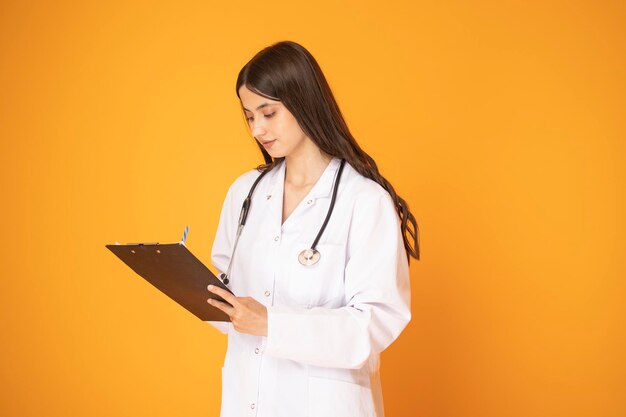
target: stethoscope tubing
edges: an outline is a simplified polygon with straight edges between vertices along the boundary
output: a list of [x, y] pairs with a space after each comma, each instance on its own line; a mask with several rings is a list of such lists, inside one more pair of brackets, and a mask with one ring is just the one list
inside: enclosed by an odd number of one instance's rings
[[[341, 163], [334, 182], [333, 191], [328, 211], [324, 221], [310, 249], [306, 249], [300, 253], [298, 258], [302, 265], [308, 266], [317, 263], [320, 258], [320, 253], [315, 249], [329, 221], [333, 211], [336, 200], [339, 183], [346, 160], [342, 158]], [[243, 202], [240, 214], [234, 243], [226, 273], [221, 274], [222, 281], [225, 285], [229, 284], [234, 255], [237, 247], [240, 236], [245, 225], [251, 204], [252, 197], [257, 186], [260, 181], [271, 169], [266, 169], [258, 176], [252, 185], [247, 196]]]
[[334, 185], [330, 205], [325, 219], [312, 245], [310, 249], [315, 251], [318, 243], [328, 223], [333, 211], [337, 195], [338, 188], [340, 180], [345, 163], [345, 159], [342, 159], [337, 175], [334, 181]]
[[266, 169], [257, 177], [250, 189], [248, 194], [243, 203], [239, 218], [238, 223], [235, 239], [231, 253], [226, 273], [221, 274], [222, 281], [226, 286], [230, 281], [230, 275], [233, 263], [233, 260], [240, 236], [245, 224], [251, 204], [251, 200], [255, 189], [260, 181], [271, 169]]

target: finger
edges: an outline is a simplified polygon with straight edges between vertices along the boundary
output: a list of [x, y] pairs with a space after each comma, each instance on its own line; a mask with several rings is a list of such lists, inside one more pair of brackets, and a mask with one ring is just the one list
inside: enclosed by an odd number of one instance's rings
[[237, 298], [234, 295], [227, 291], [223, 289], [213, 285], [208, 285], [208, 290], [213, 293], [220, 296], [221, 297], [233, 306], [237, 306], [235, 305], [238, 304]]
[[208, 300], [207, 298], [207, 303], [219, 309], [225, 313], [230, 317], [235, 313], [235, 309], [229, 305], [223, 302], [210, 298]]

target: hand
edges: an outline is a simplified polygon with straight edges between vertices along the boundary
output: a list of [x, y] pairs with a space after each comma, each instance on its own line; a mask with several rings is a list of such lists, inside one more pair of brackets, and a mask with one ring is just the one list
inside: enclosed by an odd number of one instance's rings
[[221, 310], [229, 316], [234, 327], [238, 332], [261, 336], [267, 336], [267, 310], [265, 306], [254, 299], [250, 297], [237, 297], [221, 288], [212, 285], [208, 285], [208, 290], [213, 293], [221, 297], [232, 305], [210, 298], [206, 300], [209, 304]]

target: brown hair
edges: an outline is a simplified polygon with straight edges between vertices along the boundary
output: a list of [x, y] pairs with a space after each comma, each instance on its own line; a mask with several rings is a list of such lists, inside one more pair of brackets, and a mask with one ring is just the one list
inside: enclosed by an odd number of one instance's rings
[[[260, 51], [240, 70], [236, 84], [236, 91], [239, 98], [239, 88], [244, 85], [250, 90], [264, 97], [282, 102], [293, 115], [306, 135], [323, 151], [332, 156], [346, 159], [357, 172], [381, 185], [391, 196], [394, 202], [400, 219], [405, 249], [409, 258], [420, 259], [419, 244], [419, 231], [416, 221], [405, 200], [398, 195], [391, 184], [381, 175], [373, 158], [361, 149], [350, 132], [327, 82], [316, 60], [303, 46], [291, 41], [282, 41], [267, 47]], [[257, 141], [266, 164], [259, 168], [271, 169], [284, 158], [273, 159]]]

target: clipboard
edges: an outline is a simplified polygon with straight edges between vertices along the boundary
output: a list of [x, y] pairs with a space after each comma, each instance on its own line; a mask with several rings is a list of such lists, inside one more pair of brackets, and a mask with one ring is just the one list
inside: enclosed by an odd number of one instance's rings
[[207, 267], [190, 252], [182, 242], [168, 244], [161, 244], [157, 243], [115, 244], [105, 246], [134, 271], [159, 290], [200, 319], [204, 321], [230, 321], [230, 317], [220, 310], [207, 303], [207, 298], [213, 298], [225, 302], [222, 298], [208, 291], [207, 286], [212, 284], [232, 293]]

